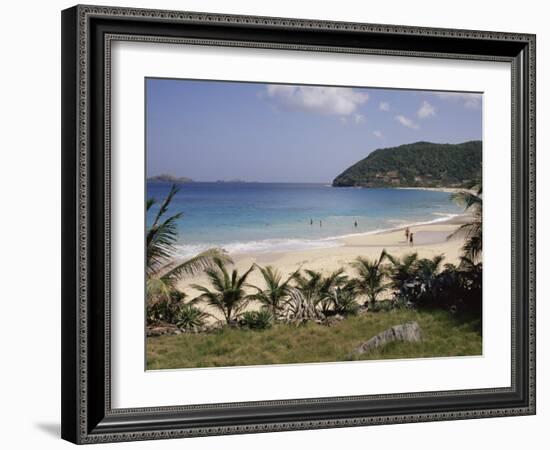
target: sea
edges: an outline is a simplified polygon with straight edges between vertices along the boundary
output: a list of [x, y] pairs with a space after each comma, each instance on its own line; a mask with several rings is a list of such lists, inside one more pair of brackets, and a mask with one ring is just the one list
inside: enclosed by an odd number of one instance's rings
[[[441, 222], [463, 213], [463, 209], [452, 202], [448, 192], [414, 189], [333, 187], [327, 184], [296, 183], [193, 182], [178, 185], [179, 190], [169, 207], [167, 214], [183, 213], [177, 224], [178, 232], [177, 257], [190, 257], [208, 248], [221, 247], [231, 254], [262, 252], [284, 252], [297, 250], [336, 247], [342, 245], [341, 238], [352, 235], [377, 233], [412, 225]], [[169, 192], [171, 184], [162, 182], [147, 182], [147, 197], [156, 199], [160, 202]], [[158, 204], [147, 214], [147, 225], [150, 225], [158, 209]]]

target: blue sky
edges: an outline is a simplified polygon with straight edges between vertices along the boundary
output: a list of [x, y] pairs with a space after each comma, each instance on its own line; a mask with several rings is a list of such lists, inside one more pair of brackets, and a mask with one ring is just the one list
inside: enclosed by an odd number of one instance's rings
[[164, 173], [190, 177], [196, 181], [210, 181], [236, 179], [265, 182], [329, 182], [349, 166], [376, 149], [420, 141], [444, 143], [458, 143], [482, 138], [482, 94], [388, 89], [281, 85], [274, 84], [162, 79], [146, 79], [147, 176]]

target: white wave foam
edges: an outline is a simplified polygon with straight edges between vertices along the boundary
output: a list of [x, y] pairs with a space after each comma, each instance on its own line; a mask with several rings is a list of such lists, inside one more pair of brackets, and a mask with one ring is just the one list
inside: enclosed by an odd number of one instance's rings
[[406, 227], [410, 227], [433, 224], [447, 221], [461, 214], [453, 214], [433, 213], [441, 217], [428, 221], [405, 223], [401, 223], [395, 227], [375, 229], [367, 232], [353, 233], [322, 238], [314, 240], [300, 239], [271, 239], [256, 241], [240, 241], [223, 244], [214, 244], [202, 243], [194, 244], [176, 245], [176, 256], [183, 258], [189, 258], [194, 256], [201, 252], [214, 247], [221, 248], [230, 254], [284, 252], [302, 250], [339, 247], [345, 245], [341, 240], [350, 237], [365, 236], [401, 230]]
[[428, 225], [447, 221], [459, 216], [461, 214], [453, 214], [433, 213], [442, 216], [436, 219], [420, 222], [403, 223], [397, 226], [389, 228], [384, 228], [372, 230], [367, 232], [353, 233], [346, 234], [338, 236], [333, 236], [322, 239], [323, 240], [335, 240], [352, 237], [361, 236], [365, 236], [396, 231], [402, 230], [404, 228], [417, 226]]
[[267, 239], [269, 240], [241, 242], [233, 242], [221, 245], [203, 244], [176, 245], [176, 255], [183, 258], [188, 258], [194, 256], [199, 253], [213, 247], [221, 248], [230, 254], [249, 253], [261, 253], [280, 252], [313, 249], [338, 247], [344, 245], [336, 239], [304, 240], [300, 239]]

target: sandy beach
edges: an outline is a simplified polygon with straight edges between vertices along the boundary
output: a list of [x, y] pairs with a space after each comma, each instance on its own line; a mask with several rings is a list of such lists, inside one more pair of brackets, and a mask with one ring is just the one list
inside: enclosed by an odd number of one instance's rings
[[460, 192], [464, 191], [472, 193], [475, 193], [475, 189], [458, 188], [442, 187], [395, 187], [395, 189], [406, 190], [414, 190], [433, 191], [451, 193], [451, 194]]
[[[383, 249], [395, 256], [400, 257], [408, 253], [417, 252], [420, 258], [429, 258], [441, 254], [445, 255], [444, 263], [457, 263], [460, 255], [460, 249], [463, 243], [462, 238], [447, 240], [448, 236], [461, 224], [468, 220], [468, 216], [458, 216], [445, 221], [408, 227], [414, 234], [414, 245], [410, 246], [406, 241], [403, 228], [372, 234], [349, 235], [340, 239], [337, 247], [301, 250], [297, 251], [260, 253], [262, 252], [230, 254], [238, 271], [242, 273], [255, 263], [263, 266], [271, 265], [277, 268], [285, 277], [301, 268], [319, 271], [327, 275], [343, 267], [348, 275], [353, 276], [354, 272], [349, 263], [359, 256], [370, 258], [377, 258]], [[194, 283], [209, 286], [207, 279], [204, 275], [193, 276], [181, 280], [178, 285], [179, 289], [187, 294], [187, 298], [191, 299], [197, 296], [198, 292], [189, 286]], [[264, 283], [260, 272], [256, 270], [249, 275], [247, 283], [263, 287]], [[221, 320], [221, 314], [202, 303], [200, 307]], [[258, 309], [258, 304], [250, 303], [248, 309]]]

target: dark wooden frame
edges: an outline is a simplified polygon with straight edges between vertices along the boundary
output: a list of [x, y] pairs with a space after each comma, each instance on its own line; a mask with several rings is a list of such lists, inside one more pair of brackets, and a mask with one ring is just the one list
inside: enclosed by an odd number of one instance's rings
[[[289, 19], [89, 6], [76, 6], [62, 12], [62, 437], [76, 443], [87, 443], [320, 428], [535, 414], [535, 35]], [[289, 400], [209, 405], [198, 405], [117, 410], [111, 408], [110, 395], [110, 139], [110, 43], [114, 40], [128, 40], [252, 47], [315, 51], [506, 61], [512, 66], [512, 338], [512, 383], [510, 387], [478, 390]]]

